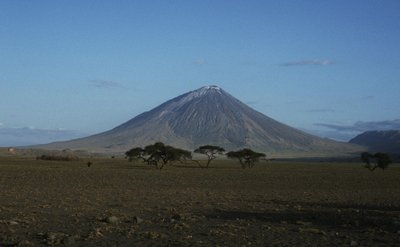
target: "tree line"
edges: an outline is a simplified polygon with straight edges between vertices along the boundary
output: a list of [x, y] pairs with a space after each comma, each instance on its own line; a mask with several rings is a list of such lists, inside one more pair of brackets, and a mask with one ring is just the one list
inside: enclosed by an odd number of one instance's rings
[[[190, 161], [195, 162], [201, 167], [208, 168], [211, 162], [221, 155], [226, 155], [227, 158], [237, 160], [243, 169], [254, 167], [255, 163], [262, 159], [267, 160], [265, 154], [263, 153], [256, 152], [248, 148], [246, 148], [236, 151], [231, 151], [227, 152], [223, 147], [212, 145], [203, 145], [194, 150], [195, 153], [206, 155], [207, 159], [206, 165], [202, 166], [198, 161], [192, 159], [192, 153], [186, 150], [167, 145], [161, 142], [157, 142], [144, 148], [136, 147], [131, 149], [125, 153], [125, 154], [129, 161], [138, 160], [161, 169], [169, 163], [176, 162], [180, 162], [182, 163]], [[373, 171], [378, 168], [383, 170], [387, 168], [392, 161], [388, 154], [379, 152], [374, 154], [365, 152], [361, 154], [361, 161], [365, 163], [365, 167], [371, 171]]]
[[[169, 163], [174, 162], [179, 162], [196, 161], [200, 166], [199, 162], [192, 159], [192, 153], [186, 150], [173, 147], [160, 142], [156, 142], [143, 148], [137, 147], [131, 149], [125, 153], [129, 160], [129, 161], [140, 160], [149, 165], [153, 165], [160, 169]], [[193, 151], [196, 153], [207, 155], [207, 162], [205, 166], [207, 168], [209, 167], [210, 163], [220, 155], [225, 155], [229, 158], [238, 160], [242, 167], [243, 168], [251, 168], [261, 159], [267, 156], [263, 153], [259, 153], [247, 148], [235, 151], [226, 152], [224, 148], [213, 145], [203, 145]]]

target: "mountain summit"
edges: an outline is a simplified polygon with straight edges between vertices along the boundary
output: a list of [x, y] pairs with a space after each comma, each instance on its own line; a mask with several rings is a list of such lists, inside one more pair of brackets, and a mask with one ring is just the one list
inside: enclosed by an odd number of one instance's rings
[[84, 138], [63, 142], [40, 145], [40, 147], [62, 149], [67, 148], [103, 152], [123, 152], [133, 147], [147, 145], [159, 141], [178, 147], [192, 150], [202, 145], [209, 144], [222, 146], [227, 150], [231, 150], [246, 147], [269, 153], [343, 153], [351, 150], [355, 146], [317, 137], [288, 126], [266, 116], [243, 103], [219, 87], [213, 85], [204, 87], [189, 92], [172, 99], [147, 112], [141, 114], [111, 130], [95, 135]]

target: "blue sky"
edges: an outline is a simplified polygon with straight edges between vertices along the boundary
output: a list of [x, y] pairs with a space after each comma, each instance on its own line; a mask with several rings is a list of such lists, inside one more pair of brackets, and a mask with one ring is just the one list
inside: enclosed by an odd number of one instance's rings
[[0, 146], [18, 145], [72, 138], [108, 130], [169, 99], [202, 86], [215, 84], [262, 113], [284, 123], [320, 136], [346, 140], [367, 129], [400, 129], [400, 0], [322, 1], [313, 0], [297, 1], [187, 1], [101, 1], [97, 0], [59, 1], [2, 0], [0, 7]]

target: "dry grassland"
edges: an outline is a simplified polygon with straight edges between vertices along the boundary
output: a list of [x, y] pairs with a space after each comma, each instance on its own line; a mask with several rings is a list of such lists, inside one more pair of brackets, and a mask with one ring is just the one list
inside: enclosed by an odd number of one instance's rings
[[0, 246], [197, 246], [399, 246], [400, 240], [400, 166], [392, 165], [388, 170], [371, 172], [363, 168], [361, 163], [287, 163], [281, 162], [259, 163], [252, 169], [242, 169], [234, 161], [214, 161], [209, 169], [202, 169], [194, 164], [168, 166], [161, 171], [143, 164], [130, 163], [123, 159], [92, 159], [92, 167], [87, 167], [88, 160], [68, 162], [58, 161], [38, 161], [29, 158], [13, 157], [2, 157], [0, 161]]

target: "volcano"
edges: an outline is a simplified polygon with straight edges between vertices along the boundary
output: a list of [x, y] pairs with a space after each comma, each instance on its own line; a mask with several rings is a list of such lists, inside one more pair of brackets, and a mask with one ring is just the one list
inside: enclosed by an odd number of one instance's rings
[[166, 102], [147, 112], [143, 113], [120, 125], [108, 131], [87, 137], [73, 140], [36, 146], [41, 148], [58, 149], [76, 149], [96, 152], [115, 153], [124, 152], [134, 147], [140, 147], [160, 141], [170, 145], [191, 150], [206, 144], [221, 146], [227, 150], [235, 150], [241, 148], [250, 148], [261, 152], [272, 153], [300, 154], [323, 153], [329, 154], [338, 153], [345, 153], [354, 151], [356, 145], [342, 143], [327, 139], [320, 138], [283, 124], [251, 108], [217, 86], [207, 86], [181, 95]]

